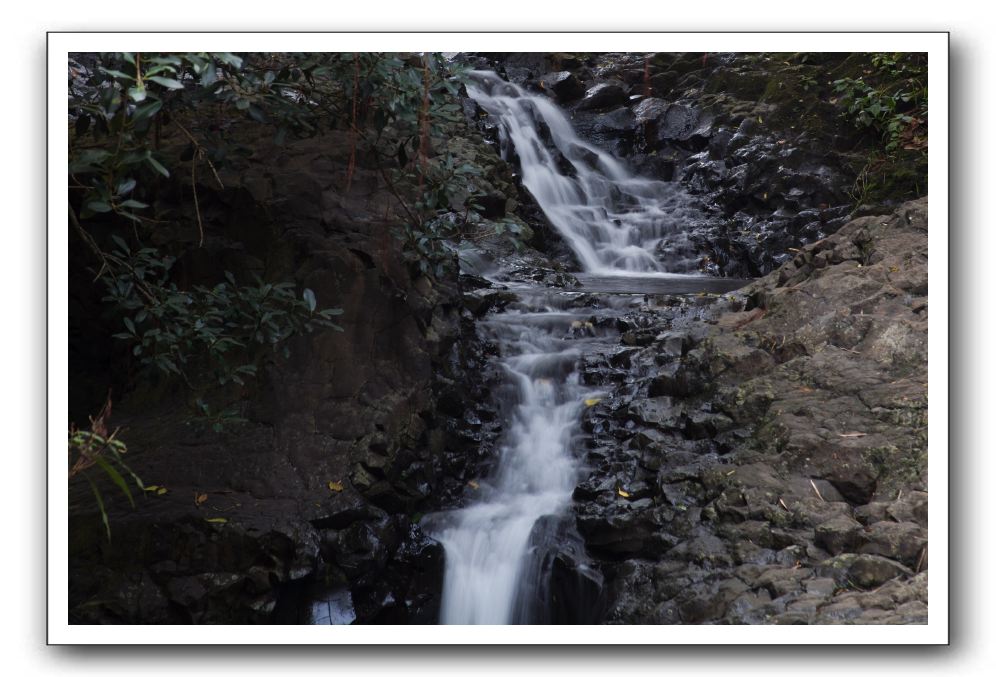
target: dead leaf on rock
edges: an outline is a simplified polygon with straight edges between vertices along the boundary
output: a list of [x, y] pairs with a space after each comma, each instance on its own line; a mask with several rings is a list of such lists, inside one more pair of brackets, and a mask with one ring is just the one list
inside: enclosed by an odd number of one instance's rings
[[855, 438], [862, 437], [867, 435], [867, 433], [861, 432], [850, 432], [848, 433], [839, 433], [838, 436], [845, 438]]
[[340, 492], [344, 490], [344, 484], [340, 481], [329, 481], [327, 485], [330, 491], [335, 492]]
[[195, 497], [194, 501], [196, 505], [200, 506], [207, 501], [208, 497], [206, 493], [199, 493], [199, 494], [195, 492]]

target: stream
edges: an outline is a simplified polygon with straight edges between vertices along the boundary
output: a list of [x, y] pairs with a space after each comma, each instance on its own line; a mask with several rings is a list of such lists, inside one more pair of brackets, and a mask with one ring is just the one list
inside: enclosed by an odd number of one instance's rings
[[[475, 498], [463, 508], [426, 516], [422, 526], [444, 546], [446, 559], [440, 620], [444, 624], [496, 624], [549, 622], [554, 596], [548, 583], [557, 551], [570, 541], [570, 529], [557, 524], [568, 511], [581, 468], [578, 446], [580, 413], [606, 394], [582, 383], [577, 369], [584, 354], [594, 351], [610, 352], [620, 341], [614, 318], [639, 305], [646, 294], [679, 294], [728, 291], [743, 282], [686, 274], [695, 269], [695, 262], [674, 253], [682, 250], [684, 221], [697, 215], [694, 201], [679, 185], [633, 176], [618, 160], [577, 136], [564, 112], [545, 96], [532, 94], [488, 71], [475, 71], [468, 94], [499, 123], [501, 153], [511, 162], [517, 157], [522, 181], [549, 220], [575, 252], [585, 271], [577, 276], [589, 298], [596, 297], [595, 305], [577, 303], [581, 291], [566, 291], [523, 282], [504, 285], [518, 298], [501, 312], [488, 315], [478, 323], [482, 337], [498, 346], [506, 383], [493, 394], [506, 421], [497, 469], [473, 487]], [[585, 623], [586, 609], [576, 609], [568, 620]], [[574, 559], [582, 577], [586, 566], [582, 553]]]

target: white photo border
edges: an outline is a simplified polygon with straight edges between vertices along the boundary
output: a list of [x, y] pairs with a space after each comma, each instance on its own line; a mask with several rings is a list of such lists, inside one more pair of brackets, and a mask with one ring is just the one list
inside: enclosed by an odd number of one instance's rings
[[[48, 409], [48, 575], [48, 644], [169, 644], [202, 645], [352, 644], [425, 645], [491, 644], [607, 645], [618, 644], [820, 645], [835, 644], [860, 645], [949, 644], [949, 453], [948, 404], [949, 324], [949, 35], [945, 32], [564, 32], [442, 32], [438, 33], [378, 32], [321, 33], [303, 32], [53, 32], [48, 34]], [[927, 52], [932, 134], [928, 158], [929, 206], [928, 276], [931, 282], [928, 347], [930, 392], [928, 439], [929, 511], [932, 553], [928, 592], [929, 619], [926, 625], [776, 626], [403, 626], [317, 626], [197, 626], [71, 625], [68, 621], [68, 536], [64, 438], [68, 416], [68, 243], [63, 224], [66, 200], [65, 166], [68, 160], [68, 126], [65, 119], [66, 67], [68, 52], [149, 51], [355, 51], [528, 52], [542, 46], [545, 52]]]

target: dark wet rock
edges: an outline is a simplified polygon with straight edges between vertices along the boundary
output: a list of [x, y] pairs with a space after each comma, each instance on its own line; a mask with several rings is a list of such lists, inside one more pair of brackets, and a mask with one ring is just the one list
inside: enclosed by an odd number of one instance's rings
[[864, 541], [864, 530], [860, 523], [848, 517], [841, 516], [830, 519], [815, 528], [815, 543], [834, 556], [843, 552], [856, 552], [858, 548]]
[[598, 110], [613, 107], [628, 100], [628, 94], [622, 83], [616, 82], [604, 82], [598, 84], [587, 90], [584, 97], [577, 105], [577, 110], [581, 111], [586, 110]]
[[[606, 575], [607, 622], [922, 623], [925, 617], [926, 507], [924, 450], [925, 365], [921, 345], [926, 329], [909, 297], [922, 291], [925, 202], [916, 202], [887, 217], [854, 220], [825, 241], [804, 250], [783, 268], [726, 300], [706, 299], [662, 305], [665, 316], [626, 317], [616, 327], [622, 332], [657, 332], [654, 345], [630, 348], [615, 362], [628, 371], [622, 380], [603, 381], [612, 389], [610, 408], [593, 407], [585, 430], [598, 454], [575, 494], [579, 530]], [[691, 336], [681, 321], [687, 311], [709, 320], [707, 333]], [[656, 483], [656, 491], [636, 501], [621, 497], [618, 490]], [[632, 557], [644, 558], [654, 566], [630, 566]], [[912, 291], [895, 293], [889, 287], [898, 282]], [[717, 594], [725, 582], [729, 596]], [[824, 263], [806, 268], [817, 257]]]
[[691, 148], [702, 148], [712, 132], [713, 118], [696, 107], [675, 103], [667, 106], [662, 115], [647, 119], [645, 125], [647, 142], [651, 148], [659, 148], [670, 142], [679, 142]]
[[650, 383], [648, 392], [651, 397], [655, 397], [665, 395], [686, 397], [699, 394], [706, 388], [706, 380], [702, 371], [697, 365], [682, 362], [669, 364], [661, 368]]
[[463, 294], [463, 303], [465, 308], [478, 317], [492, 311], [499, 311], [508, 304], [517, 300], [517, 296], [513, 293], [508, 291], [483, 288], [485, 289], [476, 289]]
[[575, 75], [568, 71], [558, 71], [560, 72], [548, 73], [538, 79], [544, 89], [553, 93], [558, 102], [563, 103], [571, 102], [585, 94], [585, 88], [583, 84]]
[[670, 550], [667, 556], [683, 559], [700, 565], [704, 564], [723, 565], [730, 566], [732, 562], [724, 542], [716, 536], [706, 532], [693, 539], [684, 541]]
[[864, 537], [867, 542], [861, 547], [859, 552], [884, 556], [896, 560], [909, 567], [916, 567], [920, 561], [920, 569], [926, 568], [920, 560], [922, 552], [927, 543], [926, 532], [916, 524], [907, 522], [899, 523], [888, 521], [881, 521], [870, 525], [865, 531]]
[[719, 433], [726, 431], [733, 425], [732, 419], [721, 413], [705, 411], [695, 411], [686, 415], [684, 430], [686, 436], [691, 439], [712, 439]]
[[376, 577], [371, 577], [367, 587], [354, 592], [353, 597], [357, 607], [357, 623], [428, 624], [437, 623], [442, 591], [442, 583], [444, 564], [444, 550], [440, 544], [428, 536], [415, 523], [396, 524], [400, 542], [390, 559]]
[[653, 332], [645, 331], [629, 331], [622, 334], [620, 340], [624, 345], [631, 346], [640, 346], [642, 347], [651, 345], [655, 340], [656, 336]]
[[819, 568], [825, 575], [833, 578], [841, 585], [853, 585], [866, 589], [874, 588], [894, 579], [902, 579], [910, 577], [914, 574], [910, 569], [895, 561], [881, 556], [864, 554], [843, 554], [822, 563]]
[[589, 505], [578, 516], [578, 528], [589, 548], [613, 556], [658, 555], [673, 545], [675, 541], [659, 531], [659, 526], [667, 517], [667, 513], [660, 509], [651, 509], [653, 504], [648, 498], [632, 503], [617, 494], [609, 505]]
[[676, 409], [672, 398], [666, 397], [655, 397], [635, 400], [629, 407], [629, 416], [634, 420], [639, 423], [664, 427], [672, 426], [678, 423], [681, 412], [680, 408]]
[[537, 624], [591, 624], [601, 621], [604, 603], [603, 594], [604, 577], [585, 552], [584, 543], [577, 531], [573, 519], [550, 515], [537, 520], [530, 535], [530, 544], [536, 554], [530, 561], [530, 567], [523, 574], [524, 580], [531, 582], [519, 596], [514, 614], [515, 622]]
[[774, 566], [766, 569], [756, 578], [756, 584], [767, 590], [773, 599], [799, 591], [803, 588], [803, 581], [812, 575], [812, 570], [804, 568], [787, 568]]
[[638, 348], [624, 348], [614, 352], [608, 356], [608, 362], [611, 366], [616, 368], [627, 369], [631, 367], [633, 363], [633, 357], [640, 352]]
[[817, 578], [806, 580], [804, 585], [807, 593], [825, 598], [830, 597], [837, 588], [836, 583], [832, 578]]
[[692, 340], [688, 335], [675, 332], [664, 332], [656, 337], [655, 342], [657, 347], [656, 354], [656, 359], [668, 361], [683, 356], [692, 345]]
[[748, 590], [748, 586], [737, 579], [729, 579], [724, 581], [704, 586], [696, 586], [687, 589], [676, 596], [675, 601], [682, 623], [701, 623], [722, 617], [727, 611], [731, 603]]
[[899, 522], [913, 522], [926, 529], [928, 522], [927, 517], [928, 497], [926, 491], [907, 491], [885, 508], [886, 514], [892, 519]]

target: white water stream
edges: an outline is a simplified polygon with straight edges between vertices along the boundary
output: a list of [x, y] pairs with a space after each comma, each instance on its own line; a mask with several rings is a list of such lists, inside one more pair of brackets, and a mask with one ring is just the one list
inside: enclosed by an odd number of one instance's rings
[[578, 383], [575, 367], [580, 354], [577, 345], [562, 339], [576, 316], [546, 308], [546, 312], [508, 312], [494, 317], [483, 327], [502, 347], [504, 355], [501, 362], [511, 386], [502, 407], [510, 412], [510, 420], [496, 476], [480, 482], [481, 501], [450, 514], [449, 525], [434, 536], [446, 547], [446, 565], [441, 622], [505, 624], [513, 620], [522, 569], [534, 524], [542, 516], [560, 513], [569, 502], [578, 471], [569, 447], [586, 391]]
[[[490, 115], [498, 119], [502, 153], [507, 157], [511, 146], [519, 157], [522, 182], [542, 209], [545, 215], [576, 253], [585, 272], [598, 275], [655, 274], [695, 271], [697, 262], [681, 260], [666, 253], [685, 243], [685, 224], [689, 218], [701, 218], [701, 212], [682, 187], [676, 184], [634, 176], [615, 158], [577, 135], [564, 111], [543, 94], [534, 94], [503, 80], [491, 71], [473, 71], [468, 93]], [[663, 241], [666, 268], [656, 250]]]
[[[562, 514], [569, 505], [579, 470], [572, 443], [586, 399], [597, 396], [578, 382], [577, 364], [584, 348], [607, 337], [569, 335], [591, 315], [591, 309], [569, 310], [562, 294], [534, 289], [520, 294], [524, 301], [490, 317], [479, 325], [501, 349], [501, 362], [511, 387], [500, 398], [508, 417], [496, 475], [480, 481], [477, 501], [464, 508], [431, 516], [424, 525], [444, 546], [447, 555], [440, 622], [452, 624], [501, 624], [529, 621], [531, 600], [522, 598], [537, 587], [522, 580], [544, 545], [534, 527], [542, 516]], [[656, 250], [663, 238], [681, 241], [683, 217], [692, 208], [684, 192], [670, 184], [634, 176], [615, 158], [577, 137], [563, 111], [543, 95], [533, 95], [489, 72], [477, 71], [467, 92], [491, 115], [499, 120], [503, 146], [511, 144], [520, 161], [523, 182], [549, 219], [575, 251], [586, 272], [595, 276], [668, 276]], [[669, 261], [670, 270], [688, 270], [687, 262]]]

